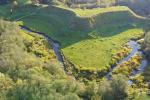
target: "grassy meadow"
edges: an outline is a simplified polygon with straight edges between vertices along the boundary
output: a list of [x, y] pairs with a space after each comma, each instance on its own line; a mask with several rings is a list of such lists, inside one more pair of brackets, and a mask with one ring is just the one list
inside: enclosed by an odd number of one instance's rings
[[29, 6], [23, 6], [17, 9], [11, 14], [10, 15], [9, 10], [8, 11], [9, 6], [0, 6], [0, 16], [10, 20], [15, 21], [18, 19], [20, 20], [17, 22], [33, 29], [34, 30], [38, 31], [43, 32], [61, 43], [61, 49], [66, 58], [71, 62], [78, 68], [83, 69], [90, 69], [94, 70], [98, 69], [101, 70], [106, 69], [111, 65], [109, 65], [112, 59], [113, 54], [114, 54], [119, 50], [120, 50], [125, 43], [130, 39], [132, 38], [139, 37], [144, 34], [144, 29], [145, 29], [148, 22], [146, 19], [140, 18], [136, 16], [131, 12], [129, 8], [123, 6], [93, 9], [89, 10], [74, 9], [52, 6], [44, 6], [44, 5], [37, 7], [38, 6], [33, 6], [27, 5]]

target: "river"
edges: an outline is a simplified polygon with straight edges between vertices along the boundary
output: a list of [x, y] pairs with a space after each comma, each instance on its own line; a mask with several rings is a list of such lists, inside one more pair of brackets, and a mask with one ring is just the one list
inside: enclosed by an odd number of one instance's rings
[[[122, 63], [127, 61], [133, 56], [136, 54], [138, 54], [142, 57], [143, 57], [142, 59], [138, 70], [133, 70], [130, 76], [131, 78], [131, 76], [134, 77], [134, 76], [143, 72], [148, 63], [148, 61], [146, 60], [147, 59], [142, 56], [144, 55], [142, 51], [140, 49], [140, 44], [136, 42], [138, 41], [136, 41], [130, 40], [127, 44], [131, 49], [131, 52], [128, 54], [130, 55], [128, 55], [117, 63], [116, 66], [115, 66], [109, 70], [109, 73], [105, 76], [109, 81], [111, 79], [111, 75], [113, 70], [118, 67], [118, 65], [122, 64]], [[131, 85], [132, 85], [133, 81], [132, 83], [132, 80], [128, 80], [128, 84]]]
[[[60, 51], [60, 46], [59, 42], [56, 41], [51, 38], [47, 35], [41, 32], [39, 32], [32, 30], [29, 28], [25, 26], [20, 26], [22, 30], [24, 30], [28, 32], [31, 32], [42, 35], [49, 43], [51, 46], [52, 44], [52, 48], [55, 54], [58, 61], [63, 65], [63, 69], [66, 74], [67, 74], [67, 71], [65, 66], [64, 63], [62, 55]], [[68, 74], [68, 77], [72, 79], [72, 80], [76, 80], [74, 76]]]
[[52, 44], [52, 49], [54, 50], [56, 57], [59, 62], [63, 63], [63, 59], [60, 51], [60, 44], [52, 39], [48, 36], [45, 34], [41, 32], [34, 31], [29, 28], [25, 26], [20, 26], [22, 30], [24, 30], [28, 32], [31, 32], [42, 35], [49, 43], [51, 46]]
[[[140, 48], [140, 44], [139, 44], [135, 41], [131, 40], [126, 44], [131, 48], [131, 52], [128, 54], [130, 55], [128, 55], [117, 63], [117, 65], [112, 68], [111, 67], [108, 73], [105, 77], [109, 80], [111, 79], [111, 74], [112, 72], [116, 67], [124, 62], [129, 60], [133, 55], [138, 54], [142, 56], [143, 56], [143, 52], [139, 50]], [[22, 29], [26, 31], [36, 33], [42, 35], [49, 43], [50, 44], [51, 44], [56, 56], [57, 60], [63, 64], [64, 64], [62, 54], [61, 56], [60, 48], [60, 44], [52, 39], [48, 36], [45, 34], [41, 32], [37, 32], [32, 30], [29, 28], [25, 26], [21, 26], [21, 30]], [[148, 62], [144, 57], [141, 62], [140, 66], [138, 70], [133, 70], [131, 75], [129, 76], [134, 76], [138, 74], [142, 73], [147, 65]], [[130, 80], [128, 80], [128, 84], [131, 85], [132, 83], [132, 81]], [[66, 69], [64, 65], [63, 68], [64, 66], [64, 70], [66, 73]], [[75, 80], [75, 78], [72, 79]]]

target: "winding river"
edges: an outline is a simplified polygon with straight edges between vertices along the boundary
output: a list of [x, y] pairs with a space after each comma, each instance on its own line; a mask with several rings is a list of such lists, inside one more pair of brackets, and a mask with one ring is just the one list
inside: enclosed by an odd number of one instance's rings
[[[49, 43], [50, 44], [51, 44], [56, 56], [57, 60], [63, 64], [64, 70], [66, 73], [66, 69], [63, 61], [63, 58], [60, 51], [60, 44], [56, 41], [52, 39], [48, 36], [45, 34], [41, 32], [37, 32], [32, 30], [29, 28], [25, 26], [20, 26], [21, 28], [22, 29], [28, 32], [31, 32], [39, 34], [43, 36]], [[139, 50], [140, 48], [140, 43], [139, 45], [136, 41], [130, 40], [127, 44], [131, 49], [131, 51], [128, 56], [127, 56], [118, 62], [117, 65], [112, 68], [111, 67], [108, 73], [105, 77], [109, 80], [111, 79], [111, 74], [112, 72], [116, 67], [124, 62], [129, 60], [133, 55], [138, 54], [142, 56], [143, 56], [143, 52]], [[133, 70], [131, 75], [129, 76], [134, 76], [138, 74], [139, 74], [144, 71], [144, 70], [147, 65], [148, 62], [144, 57], [141, 62], [140, 66], [138, 70]], [[131, 85], [132, 83], [132, 81], [130, 80], [128, 80], [128, 84]], [[74, 80], [76, 79], [74, 78], [73, 78]]]
[[[60, 51], [60, 44], [56, 41], [52, 39], [48, 36], [45, 34], [41, 32], [34, 31], [29, 28], [25, 26], [20, 26], [22, 30], [24, 30], [28, 32], [31, 32], [42, 35], [49, 43], [51, 46], [52, 44], [52, 47], [55, 53], [56, 57], [59, 62], [63, 63], [63, 58]], [[64, 69], [65, 71], [65, 68]]]
[[[126, 61], [127, 61], [133, 56], [136, 54], [138, 54], [143, 57], [141, 61], [140, 66], [138, 70], [133, 70], [130, 76], [130, 77], [134, 77], [134, 76], [143, 72], [148, 63], [148, 61], [146, 60], [147, 59], [142, 56], [144, 55], [142, 51], [138, 50], [140, 49], [140, 44], [136, 42], [138, 41], [136, 41], [130, 40], [127, 44], [131, 49], [131, 52], [128, 54], [130, 55], [128, 55], [117, 63], [117, 65], [110, 69], [108, 75], [107, 73], [106, 77], [109, 81], [111, 78], [111, 74], [114, 69], [118, 67], [117, 66], [121, 64]], [[131, 85], [132, 85], [133, 81], [132, 83], [132, 80], [128, 80], [128, 84]]]
[[[67, 72], [63, 59], [62, 55], [60, 51], [60, 46], [59, 42], [56, 41], [51, 38], [47, 35], [41, 32], [38, 32], [31, 29], [25, 26], [21, 26], [20, 24], [21, 29], [27, 31], [27, 32], [31, 32], [42, 35], [49, 43], [51, 46], [52, 44], [52, 47], [56, 56], [57, 60], [63, 65], [63, 69], [66, 74], [67, 74]], [[74, 76], [68, 74], [68, 77], [72, 79], [72, 80], [76, 80]]]

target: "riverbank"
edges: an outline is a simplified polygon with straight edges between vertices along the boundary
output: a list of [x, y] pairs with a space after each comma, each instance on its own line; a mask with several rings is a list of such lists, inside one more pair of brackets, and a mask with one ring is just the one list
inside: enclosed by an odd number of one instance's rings
[[[106, 76], [107, 79], [110, 79], [111, 78], [111, 74], [113, 73], [118, 74], [122, 72], [121, 70], [123, 69], [126, 70], [126, 69], [130, 69], [128, 68], [124, 69], [124, 68], [125, 67], [129, 67], [131, 68], [129, 74], [128, 72], [124, 72], [127, 73], [124, 75], [131, 76], [132, 76], [140, 73], [144, 71], [144, 69], [147, 65], [147, 61], [145, 57], [144, 56], [143, 51], [141, 51], [140, 47], [141, 49], [140, 43], [139, 45], [137, 41], [130, 40], [127, 44], [131, 49], [131, 52], [128, 54], [130, 55], [128, 55], [117, 63], [116, 66], [115, 66], [111, 69], [110, 70], [110, 71]], [[129, 64], [132, 64], [130, 65], [128, 65], [128, 64], [129, 61]], [[132, 61], [135, 60], [134, 62]], [[137, 58], [137, 62], [136, 60]], [[135, 64], [136, 63], [138, 64]]]
[[[141, 54], [139, 55], [141, 56], [144, 54], [140, 52], [142, 51], [140, 51], [139, 52], [140, 46], [136, 41], [130, 40], [127, 44], [127, 45], [131, 50], [128, 56], [126, 53], [123, 58], [121, 60], [117, 61], [118, 62], [114, 65], [113, 65], [109, 68], [105, 70], [80, 70], [76, 68], [74, 64], [73, 64], [68, 60], [65, 57], [62, 51], [60, 51], [60, 46], [59, 42], [56, 41], [52, 39], [44, 33], [40, 32], [38, 32], [34, 31], [29, 28], [25, 26], [21, 26], [20, 25], [21, 29], [31, 32], [39, 34], [44, 36], [49, 43], [50, 44], [52, 45], [54, 51], [58, 61], [62, 63], [64, 68], [63, 68], [66, 73], [70, 76], [72, 76], [76, 77], [72, 79], [76, 79], [75, 78], [78, 80], [83, 81], [85, 82], [89, 80], [93, 80], [97, 79], [97, 81], [105, 76], [108, 80], [109, 78], [110, 80], [111, 74], [116, 67], [120, 65], [124, 62], [128, 61], [131, 57], [137, 53]], [[132, 74], [132, 76], [134, 72], [134, 76], [135, 75], [143, 71], [144, 71], [144, 69], [146, 65], [146, 60], [142, 60], [141, 63], [141, 65], [139, 69], [137, 70], [133, 70]]]
[[66, 69], [66, 64], [64, 62], [64, 58], [63, 60], [64, 56], [63, 58], [62, 53], [60, 50], [60, 43], [54, 40], [48, 36], [44, 33], [35, 31], [25, 26], [20, 25], [20, 27], [21, 29], [26, 31], [29, 32], [35, 33], [41, 35], [48, 41], [49, 45], [52, 45], [52, 49], [54, 50], [57, 60], [63, 65], [63, 69], [64, 71], [68, 76], [70, 78], [74, 80], [76, 79], [71, 75], [73, 74], [69, 74]]

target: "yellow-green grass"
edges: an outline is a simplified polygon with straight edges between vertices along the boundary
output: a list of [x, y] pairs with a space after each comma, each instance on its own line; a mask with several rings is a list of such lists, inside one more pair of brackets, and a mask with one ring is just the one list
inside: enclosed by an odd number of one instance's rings
[[97, 69], [101, 70], [106, 69], [111, 61], [112, 55], [113, 54], [119, 50], [130, 38], [138, 37], [144, 33], [143, 29], [144, 30], [148, 21], [145, 21], [147, 20], [141, 18], [137, 18], [129, 9], [130, 8], [120, 6], [116, 7], [88, 10], [73, 9], [58, 7], [53, 6], [43, 7], [37, 11], [38, 8], [39, 7], [28, 6], [26, 7], [22, 7], [16, 11], [10, 16], [10, 15], [5, 18], [11, 18], [9, 19], [14, 20], [22, 17], [23, 16], [32, 12], [36, 11], [38, 12], [36, 14], [26, 17], [20, 20], [23, 24], [37, 31], [39, 31], [43, 32], [47, 34], [54, 39], [60, 42], [61, 44], [61, 49], [63, 52], [66, 58], [72, 62], [77, 68], [84, 69], [93, 69], [93, 70]]
[[127, 7], [125, 6], [114, 6], [106, 8], [100, 8], [86, 9], [77, 9], [79, 8], [73, 9], [67, 8], [63, 6], [57, 6], [63, 9], [72, 11], [79, 17], [85, 17], [83, 18], [88, 17], [96, 16], [97, 14], [101, 14], [109, 12], [114, 12], [123, 11], [127, 11], [129, 12], [134, 16], [138, 18], [145, 19], [147, 18], [139, 15], [138, 15], [133, 11]]
[[68, 9], [74, 12], [77, 16], [82, 17], [90, 17], [94, 16], [98, 14], [110, 12], [126, 11], [129, 11], [129, 8], [124, 6], [117, 6], [105, 8], [101, 8], [87, 9], [73, 9], [67, 8], [60, 6], [59, 5], [60, 8], [68, 10]]
[[115, 36], [107, 37], [106, 38], [100, 37], [95, 39], [91, 39], [83, 40], [79, 42], [67, 47], [63, 49], [63, 51], [66, 57], [74, 63], [72, 64], [78, 65], [76, 66], [82, 68], [86, 69], [88, 68], [90, 69], [95, 68], [100, 69], [98, 68], [103, 68], [110, 67], [109, 63], [111, 62], [112, 54], [114, 54], [119, 49], [121, 49], [121, 46], [127, 42], [129, 38], [140, 35], [140, 34], [144, 32], [140, 29], [136, 29], [130, 29], [123, 32]]

